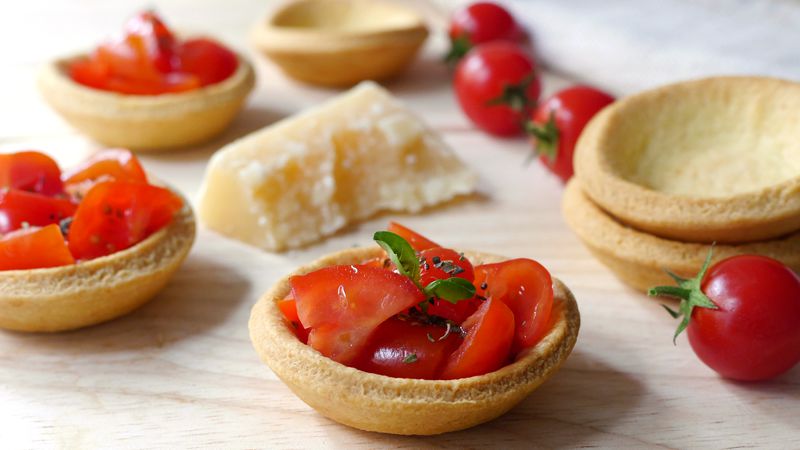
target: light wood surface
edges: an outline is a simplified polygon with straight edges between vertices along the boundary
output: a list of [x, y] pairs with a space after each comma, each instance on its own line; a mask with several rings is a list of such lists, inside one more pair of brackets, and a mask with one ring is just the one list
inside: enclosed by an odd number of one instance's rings
[[[742, 446], [800, 448], [800, 367], [769, 383], [747, 384], [723, 381], [695, 358], [684, 336], [673, 347], [671, 339], [675, 324], [656, 302], [623, 286], [583, 248], [564, 223], [560, 211], [561, 184], [536, 163], [525, 165], [529, 145], [523, 140], [496, 140], [470, 127], [451, 96], [448, 75], [437, 59], [444, 45], [438, 35], [404, 78], [386, 85], [436, 129], [481, 176], [481, 194], [412, 216], [382, 215], [347, 229], [322, 243], [280, 255], [262, 252], [201, 229], [193, 251], [174, 279], [156, 299], [128, 317], [79, 331], [52, 335], [0, 332], [0, 426], [3, 448], [168, 448], [191, 447], [221, 448], [542, 447], [639, 447], [710, 448]], [[371, 233], [391, 219], [396, 219], [446, 245], [538, 259], [573, 289], [582, 311], [582, 329], [576, 348], [563, 369], [519, 406], [500, 419], [466, 431], [427, 438], [390, 436], [356, 431], [322, 418], [298, 399], [259, 360], [248, 339], [247, 322], [250, 308], [271, 283], [295, 267], [336, 249], [369, 242]], [[0, 19], [4, 61], [0, 73], [0, 150], [44, 149], [68, 166], [99, 147], [75, 132], [45, 106], [34, 89], [36, 67], [49, 58], [85, 48], [117, 29], [142, 3], [89, 0], [79, 2], [38, 0], [9, 4]], [[246, 108], [226, 134], [208, 145], [178, 153], [142, 156], [145, 167], [191, 197], [196, 194], [208, 157], [224, 143], [337, 93], [290, 82], [247, 45], [247, 31], [270, 5], [244, 0], [220, 2], [175, 0], [154, 2], [170, 23], [182, 29], [207, 31], [250, 56], [258, 69], [258, 85]], [[546, 91], [553, 91], [569, 82], [546, 74]]]

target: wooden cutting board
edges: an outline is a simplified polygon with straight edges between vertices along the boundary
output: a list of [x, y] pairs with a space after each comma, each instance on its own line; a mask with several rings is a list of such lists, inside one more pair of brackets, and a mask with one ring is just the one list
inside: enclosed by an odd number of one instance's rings
[[[326, 241], [301, 250], [278, 254], [261, 252], [201, 228], [193, 252], [172, 282], [156, 299], [130, 316], [81, 331], [48, 335], [0, 332], [0, 429], [4, 448], [208, 447], [229, 448], [534, 447], [800, 447], [800, 367], [769, 383], [747, 384], [723, 381], [696, 359], [683, 336], [674, 347], [671, 340], [675, 324], [655, 301], [623, 286], [586, 251], [566, 227], [560, 213], [561, 184], [537, 163], [526, 164], [530, 145], [523, 139], [496, 140], [470, 127], [452, 98], [448, 73], [437, 60], [445, 44], [439, 35], [405, 77], [386, 85], [437, 130], [481, 176], [480, 194], [412, 216], [385, 214], [345, 230]], [[258, 359], [248, 340], [247, 323], [250, 308], [271, 283], [297, 266], [338, 248], [370, 244], [370, 235], [391, 219], [398, 220], [449, 246], [538, 259], [572, 288], [580, 304], [584, 324], [575, 350], [560, 372], [515, 409], [498, 420], [469, 430], [435, 437], [401, 437], [357, 431], [324, 419], [299, 400]], [[0, 21], [0, 38], [5, 43], [0, 82], [0, 151], [41, 148], [68, 166], [99, 147], [71, 130], [43, 104], [33, 86], [37, 65], [51, 57], [85, 48], [116, 30], [141, 2], [63, 1], [14, 3]], [[211, 144], [177, 153], [143, 156], [145, 167], [192, 197], [196, 194], [209, 156], [227, 142], [338, 93], [292, 83], [247, 46], [247, 30], [269, 5], [243, 0], [223, 2], [170, 0], [157, 3], [160, 12], [178, 28], [207, 31], [250, 55], [258, 69], [258, 88], [231, 129]], [[545, 73], [547, 93], [571, 82]]]

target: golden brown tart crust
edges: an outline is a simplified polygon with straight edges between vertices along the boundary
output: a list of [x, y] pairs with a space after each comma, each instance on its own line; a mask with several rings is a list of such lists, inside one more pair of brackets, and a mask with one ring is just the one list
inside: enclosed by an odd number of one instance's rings
[[187, 256], [195, 237], [195, 219], [190, 206], [184, 200], [184, 205], [171, 224], [132, 247], [103, 257], [67, 266], [41, 269], [0, 271], [0, 328], [23, 331], [52, 332], [74, 329], [99, 323], [127, 314], [153, 298], [165, 285]]
[[[287, 327], [275, 303], [290, 292], [289, 275], [278, 281], [253, 307], [249, 324], [251, 340], [260, 357], [297, 396], [322, 414], [336, 421], [360, 429], [387, 433], [426, 435], [443, 433], [471, 427], [500, 416], [515, 405], [558, 370], [575, 345], [580, 322], [577, 305], [570, 291], [559, 281], [554, 279], [554, 290], [558, 319], [543, 340], [520, 356], [517, 361], [489, 374], [456, 380], [424, 380], [389, 377], [365, 372], [339, 364], [299, 341]], [[293, 274], [303, 274], [329, 265], [358, 263], [384, 254], [380, 248], [350, 249], [331, 254], [296, 270]], [[475, 264], [498, 262], [508, 258], [477, 252], [463, 252]]]

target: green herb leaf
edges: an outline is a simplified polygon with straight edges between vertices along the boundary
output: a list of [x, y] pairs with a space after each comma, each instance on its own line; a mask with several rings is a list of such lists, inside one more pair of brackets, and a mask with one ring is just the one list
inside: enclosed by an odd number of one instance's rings
[[403, 363], [408, 364], [416, 362], [418, 359], [417, 355], [414, 353], [412, 353], [408, 355], [403, 359]]
[[436, 297], [447, 301], [454, 304], [462, 300], [470, 299], [475, 295], [476, 289], [472, 283], [462, 278], [454, 277], [446, 279], [439, 279], [435, 280], [426, 286], [423, 290], [424, 294], [429, 297]]
[[420, 278], [420, 263], [415, 251], [405, 239], [394, 233], [387, 231], [379, 231], [374, 234], [373, 239], [384, 249], [391, 260], [396, 266], [400, 274], [409, 277], [418, 287]]

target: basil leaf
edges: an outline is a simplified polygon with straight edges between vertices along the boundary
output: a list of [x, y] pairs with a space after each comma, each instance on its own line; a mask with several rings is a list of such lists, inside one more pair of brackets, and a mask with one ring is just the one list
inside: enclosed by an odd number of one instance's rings
[[454, 277], [446, 279], [441, 279], [435, 280], [426, 286], [423, 290], [428, 297], [436, 297], [447, 301], [454, 304], [462, 300], [470, 299], [475, 295], [476, 289], [472, 283], [462, 278]]
[[406, 276], [419, 286], [420, 274], [420, 263], [415, 251], [405, 239], [394, 233], [387, 231], [379, 231], [374, 234], [373, 238], [386, 252], [390, 259], [396, 266], [400, 274]]

